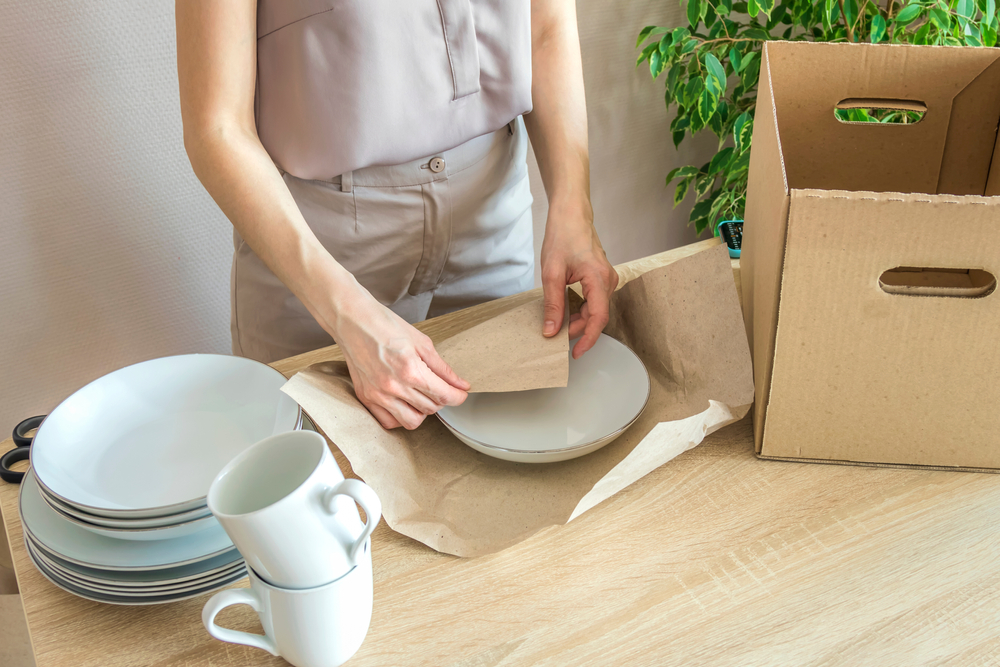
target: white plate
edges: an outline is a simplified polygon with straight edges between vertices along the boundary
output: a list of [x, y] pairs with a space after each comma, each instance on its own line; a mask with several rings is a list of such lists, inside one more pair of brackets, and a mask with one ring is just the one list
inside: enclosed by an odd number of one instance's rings
[[72, 584], [47, 567], [37, 559], [29, 544], [27, 550], [33, 563], [46, 579], [62, 590], [86, 599], [102, 603], [131, 606], [159, 604], [184, 600], [207, 594], [235, 583], [246, 576], [245, 572], [234, 575], [231, 579], [188, 592], [158, 596], [141, 597], [106, 594], [91, 591]]
[[35, 540], [63, 559], [82, 565], [102, 569], [160, 569], [185, 565], [209, 559], [232, 549], [233, 544], [221, 526], [216, 526], [189, 536], [171, 539], [145, 542], [120, 540], [93, 533], [69, 522], [46, 504], [39, 494], [33, 471], [29, 469], [22, 482], [19, 497], [19, 508], [25, 531]]
[[240, 569], [245, 569], [245, 562], [238, 563], [224, 571], [191, 579], [185, 582], [135, 585], [112, 583], [95, 582], [59, 565], [55, 560], [50, 558], [32, 545], [36, 558], [67, 582], [80, 587], [94, 592], [126, 595], [163, 595], [184, 592], [201, 588], [229, 579], [239, 573]]
[[[62, 518], [88, 531], [116, 539], [135, 541], [153, 541], [188, 536], [218, 525], [217, 519], [211, 514], [202, 518], [174, 525], [146, 528], [112, 528], [96, 525], [76, 518], [47, 502], [50, 508], [57, 512]], [[43, 501], [47, 500], [43, 493], [39, 493]]]
[[25, 541], [30, 543], [36, 554], [56, 571], [98, 586], [119, 586], [137, 589], [148, 587], [170, 585], [181, 585], [197, 580], [211, 578], [225, 574], [235, 574], [238, 569], [245, 566], [245, 562], [237, 550], [233, 549], [212, 559], [181, 567], [156, 570], [128, 571], [107, 571], [75, 564], [58, 557], [25, 533]]
[[588, 454], [613, 441], [638, 418], [647, 403], [650, 389], [649, 376], [642, 362], [629, 348], [609, 336], [602, 334], [592, 349], [576, 361], [570, 357], [568, 387], [515, 392], [470, 394], [461, 406], [443, 408], [436, 414], [454, 435], [474, 449], [496, 458], [523, 463], [545, 463], [567, 460]]
[[86, 385], [57, 406], [40, 425], [31, 448], [31, 465], [37, 478], [50, 494], [85, 512], [115, 518], [150, 518], [203, 507], [207, 491], [216, 474], [236, 455], [263, 438], [300, 427], [302, 411], [294, 401], [280, 390], [286, 379], [277, 371], [254, 360], [224, 355], [183, 355], [146, 361], [117, 370]]
[[57, 498], [47, 493], [43, 486], [38, 487], [43, 500], [60, 513], [69, 515], [76, 519], [96, 525], [114, 528], [126, 528], [130, 529], [151, 528], [175, 525], [203, 518], [212, 515], [207, 505], [190, 511], [153, 518], [125, 519], [107, 517], [89, 514], [61, 501]]

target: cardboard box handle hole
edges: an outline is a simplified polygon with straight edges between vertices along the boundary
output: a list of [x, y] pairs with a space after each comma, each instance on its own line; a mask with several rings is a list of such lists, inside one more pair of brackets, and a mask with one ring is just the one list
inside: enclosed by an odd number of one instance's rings
[[983, 298], [993, 293], [998, 285], [995, 276], [987, 271], [978, 269], [930, 268], [924, 267], [897, 267], [884, 272], [879, 279], [879, 287], [887, 293], [899, 295], [965, 298]]
[[837, 120], [846, 124], [908, 125], [913, 125], [922, 121], [927, 111], [927, 106], [923, 102], [914, 100], [865, 98], [847, 98], [838, 103], [834, 110], [834, 115]]

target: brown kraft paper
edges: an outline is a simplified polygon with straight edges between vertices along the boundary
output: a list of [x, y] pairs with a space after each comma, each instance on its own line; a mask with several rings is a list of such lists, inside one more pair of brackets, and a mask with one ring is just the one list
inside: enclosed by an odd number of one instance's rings
[[[383, 502], [383, 516], [391, 528], [446, 553], [469, 557], [493, 553], [519, 542], [546, 527], [564, 524], [702, 441], [705, 436], [745, 416], [754, 398], [749, 349], [727, 249], [722, 244], [631, 279], [614, 294], [606, 333], [626, 344], [641, 358], [650, 375], [651, 394], [643, 414], [621, 437], [594, 453], [570, 461], [542, 464], [513, 463], [488, 457], [462, 444], [434, 417], [414, 431], [383, 429], [355, 397], [345, 362], [317, 363], [294, 376], [282, 389], [298, 402], [350, 461], [354, 471], [376, 491]], [[463, 349], [484, 351], [468, 368], [477, 368], [477, 377], [513, 379], [535, 362], [522, 351], [493, 346], [491, 342], [510, 335], [503, 322], [540, 328], [540, 321], [504, 315], [465, 331]], [[479, 347], [470, 342], [471, 334], [482, 339]], [[541, 300], [526, 305], [540, 312]]]

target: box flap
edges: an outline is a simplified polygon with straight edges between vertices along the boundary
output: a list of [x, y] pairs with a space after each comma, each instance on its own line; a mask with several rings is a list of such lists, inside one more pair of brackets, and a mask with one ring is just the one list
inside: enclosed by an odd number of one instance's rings
[[761, 445], [769, 390], [775, 338], [789, 196], [780, 141], [771, 90], [768, 55], [771, 44], [766, 44], [763, 54], [753, 134], [741, 262], [741, 280], [744, 316], [754, 364], [755, 403], [754, 411], [755, 446], [759, 452]]
[[[792, 189], [807, 189], [937, 193], [940, 187], [960, 193], [984, 192], [1000, 114], [1000, 50], [992, 49], [794, 42], [769, 42], [766, 46], [770, 64], [771, 85], [788, 181]], [[923, 104], [928, 110], [920, 122], [912, 124], [844, 123], [834, 117], [834, 109], [840, 102], [853, 99], [900, 101]]]

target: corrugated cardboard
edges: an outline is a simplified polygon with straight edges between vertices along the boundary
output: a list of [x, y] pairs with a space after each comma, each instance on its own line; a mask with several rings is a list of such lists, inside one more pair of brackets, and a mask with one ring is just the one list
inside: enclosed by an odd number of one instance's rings
[[[753, 354], [757, 402], [754, 411], [756, 450], [762, 458], [977, 469], [1000, 469], [1000, 292], [993, 290], [1000, 271], [1000, 196], [1000, 163], [996, 134], [1000, 117], [1000, 49], [771, 42], [765, 45], [757, 103], [742, 254], [743, 311]], [[833, 109], [849, 105], [928, 109], [919, 123], [905, 125], [840, 122]]]

